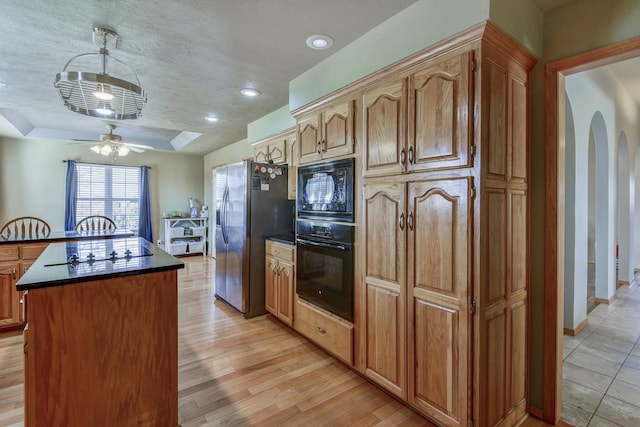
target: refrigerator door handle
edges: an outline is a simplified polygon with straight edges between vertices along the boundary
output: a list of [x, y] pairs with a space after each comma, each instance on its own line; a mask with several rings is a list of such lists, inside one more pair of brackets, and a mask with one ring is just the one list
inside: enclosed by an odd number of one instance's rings
[[227, 224], [228, 202], [229, 190], [226, 186], [223, 196], [222, 204], [221, 227], [222, 235], [224, 243], [228, 244], [229, 242], [227, 230]]

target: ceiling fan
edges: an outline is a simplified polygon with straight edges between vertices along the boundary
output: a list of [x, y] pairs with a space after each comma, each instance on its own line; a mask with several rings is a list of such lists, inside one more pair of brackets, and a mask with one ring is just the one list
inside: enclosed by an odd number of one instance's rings
[[122, 136], [112, 133], [116, 128], [115, 124], [108, 123], [106, 126], [110, 133], [105, 134], [101, 134], [99, 140], [73, 140], [79, 143], [89, 143], [96, 144], [89, 148], [96, 153], [101, 155], [110, 156], [114, 159], [120, 156], [126, 156], [131, 151], [138, 153], [142, 153], [146, 150], [154, 150], [151, 146], [126, 142], [122, 141]]

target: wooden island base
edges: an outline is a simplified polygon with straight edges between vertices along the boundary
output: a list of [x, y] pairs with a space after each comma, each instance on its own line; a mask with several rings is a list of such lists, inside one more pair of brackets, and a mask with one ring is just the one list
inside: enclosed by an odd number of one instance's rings
[[177, 370], [177, 270], [171, 270], [28, 290], [28, 323], [25, 332], [25, 427], [55, 426], [77, 427], [96, 426], [160, 426], [175, 427], [178, 423]]

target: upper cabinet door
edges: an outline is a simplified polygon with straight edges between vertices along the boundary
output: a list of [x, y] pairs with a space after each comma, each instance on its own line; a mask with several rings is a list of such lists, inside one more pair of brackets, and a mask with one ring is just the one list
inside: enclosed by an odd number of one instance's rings
[[406, 110], [407, 106], [406, 85], [406, 79], [403, 78], [384, 83], [370, 90], [363, 95], [363, 105], [364, 141], [365, 145], [363, 163], [365, 176], [388, 175], [401, 173], [405, 170], [406, 158]]
[[353, 122], [354, 100], [350, 100], [336, 104], [321, 111], [322, 129], [322, 134], [321, 149], [323, 158], [334, 157], [353, 153]]
[[277, 141], [271, 142], [268, 147], [269, 152], [268, 153], [268, 161], [277, 164], [283, 164], [287, 162], [286, 143], [285, 139], [282, 138]]
[[408, 156], [408, 170], [413, 171], [467, 167], [472, 165], [471, 152], [473, 118], [473, 81], [472, 74], [473, 50], [433, 64], [411, 76], [409, 85]]
[[264, 144], [260, 144], [255, 146], [254, 149], [254, 161], [260, 163], [267, 163], [268, 159], [269, 151], [269, 147], [268, 143]]
[[316, 111], [315, 111], [301, 117], [297, 121], [297, 135], [299, 159], [299, 164], [316, 161], [322, 159], [321, 141], [320, 114]]

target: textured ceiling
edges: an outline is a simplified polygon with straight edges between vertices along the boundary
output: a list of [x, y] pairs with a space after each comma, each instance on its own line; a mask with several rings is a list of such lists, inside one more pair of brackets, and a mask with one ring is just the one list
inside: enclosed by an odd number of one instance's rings
[[[148, 1], [131, 0], [2, 0], [0, 7], [0, 59], [0, 135], [69, 139], [94, 139], [106, 132], [105, 121], [67, 111], [53, 86], [54, 77], [74, 55], [99, 50], [92, 42], [92, 28], [97, 25], [113, 29], [119, 33], [118, 48], [110, 51], [112, 56], [123, 61], [137, 72], [142, 86], [148, 93], [148, 100], [139, 119], [119, 121], [116, 132], [126, 140], [193, 154], [207, 153], [246, 137], [246, 125], [288, 103], [288, 82], [352, 41], [416, 1], [414, 0], [163, 0]], [[336, 40], [329, 50], [312, 50], [305, 45], [306, 38], [314, 34], [328, 34]], [[239, 95], [239, 88], [253, 86], [262, 91], [262, 96], [251, 99]], [[220, 118], [218, 123], [208, 123], [203, 117], [211, 113]]]
[[[0, 136], [63, 139], [96, 139], [106, 131], [105, 121], [70, 112], [63, 105], [53, 85], [54, 77], [74, 55], [99, 51], [92, 41], [92, 28], [97, 25], [107, 27], [119, 32], [118, 48], [111, 50], [112, 56], [123, 61], [136, 71], [149, 99], [140, 118], [117, 122], [116, 133], [126, 141], [154, 146], [158, 149], [194, 154], [205, 154], [246, 137], [246, 124], [288, 104], [288, 82], [417, 0], [148, 0], [2, 0], [0, 7]], [[637, 66], [632, 60], [629, 66], [618, 66], [613, 72], [640, 101], [640, 89], [634, 89]], [[329, 34], [336, 40], [332, 48], [322, 51], [309, 49], [304, 42], [311, 34]], [[548, 11], [574, 0], [533, 0], [541, 10]], [[252, 99], [240, 96], [239, 88], [252, 85], [262, 91], [262, 96]], [[208, 123], [203, 117], [215, 113], [220, 122]]]

